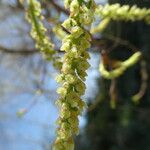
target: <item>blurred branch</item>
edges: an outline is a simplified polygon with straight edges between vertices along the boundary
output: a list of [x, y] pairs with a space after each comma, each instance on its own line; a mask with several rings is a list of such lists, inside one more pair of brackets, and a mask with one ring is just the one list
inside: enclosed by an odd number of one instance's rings
[[[92, 38], [92, 44], [103, 49], [107, 49], [107, 51], [108, 53], [115, 49], [118, 45], [122, 45], [128, 48], [134, 52], [140, 51], [139, 50], [139, 48], [135, 46], [135, 45], [128, 41], [119, 37], [114, 36], [109, 34], [105, 34], [104, 37], [105, 38]], [[115, 42], [112, 46], [108, 47], [107, 44], [107, 40], [114, 42]]]
[[18, 0], [17, 0], [17, 4], [15, 5], [8, 4], [8, 7], [14, 11], [17, 10], [24, 10], [23, 4], [22, 6]]
[[[123, 39], [119, 37], [116, 37], [112, 35], [109, 35], [105, 34], [105, 38], [96, 38], [92, 37], [92, 41], [91, 42], [92, 46], [94, 46], [98, 48], [97, 50], [99, 51], [102, 50], [106, 49], [108, 53], [112, 51], [116, 46], [121, 45], [125, 46], [135, 52], [139, 50], [140, 49], [133, 44], [128, 41]], [[37, 53], [39, 53], [39, 50], [35, 49], [36, 48], [31, 49], [27, 49], [23, 48], [20, 50], [7, 48], [1, 45], [0, 46], [0, 51], [4, 53], [18, 54], [27, 55]], [[114, 48], [114, 45], [113, 45], [109, 47], [108, 46], [107, 41], [108, 43], [108, 39], [109, 40], [116, 43]], [[56, 51], [61, 52], [59, 48], [57, 48]]]
[[18, 50], [16, 49], [11, 49], [13, 48], [10, 49], [0, 45], [0, 51], [4, 53], [16, 54], [27, 55], [36, 53], [40, 52], [36, 49], [27, 49], [29, 50], [25, 49]]
[[[138, 48], [133, 44], [126, 40], [119, 37], [116, 37], [112, 35], [105, 35], [107, 39], [111, 40], [112, 41], [116, 42], [116, 44], [118, 43], [120, 45], [123, 45], [129, 48], [133, 51], [135, 52], [140, 50], [138, 49], [140, 48]], [[115, 47], [119, 45], [116, 45], [111, 49], [109, 50], [111, 51], [115, 48], [117, 48]]]
[[[15, 49], [10, 48], [12, 49], [8, 48], [5, 47], [0, 45], [0, 51], [4, 53], [16, 54], [21, 55], [29, 55], [37, 53], [39, 53], [41, 52], [37, 49], [29, 49], [21, 48], [21, 50]], [[59, 50], [61, 49], [54, 49], [60, 53], [63, 52]]]
[[135, 94], [132, 98], [132, 99], [135, 103], [139, 103], [140, 99], [142, 99], [146, 92], [148, 84], [148, 73], [146, 65], [146, 61], [144, 60], [143, 59], [140, 63], [141, 71], [140, 69], [141, 79], [141, 83], [140, 88], [137, 94]]
[[117, 94], [117, 83], [116, 85], [117, 80], [116, 79], [112, 79], [111, 81], [110, 90], [109, 88], [110, 102], [110, 106], [113, 110], [114, 109], [116, 108]]
[[[69, 15], [69, 11], [67, 10], [63, 7], [62, 7], [53, 0], [48, 0], [50, 1], [47, 1], [43, 3], [40, 3], [43, 5], [41, 6], [45, 8], [49, 6], [49, 4], [53, 6], [58, 12], [61, 12], [67, 15]], [[17, 5], [16, 6], [12, 5], [9, 4], [9, 7], [14, 10], [24, 10], [23, 4], [22, 6], [19, 1], [17, 1]]]

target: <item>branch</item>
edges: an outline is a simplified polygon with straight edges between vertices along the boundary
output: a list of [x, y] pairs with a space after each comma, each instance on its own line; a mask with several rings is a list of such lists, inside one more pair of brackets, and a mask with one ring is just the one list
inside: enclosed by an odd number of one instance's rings
[[[139, 50], [139, 48], [135, 46], [135, 45], [128, 41], [119, 37], [114, 36], [109, 34], [104, 34], [104, 38], [92, 38], [92, 44], [98, 47], [103, 49], [107, 49], [107, 51], [108, 53], [112, 51], [116, 46], [121, 45], [122, 45], [130, 49], [134, 52], [140, 51]], [[109, 40], [116, 43], [115, 44], [115, 45], [108, 47], [107, 44], [107, 40]]]
[[[48, 4], [48, 7], [50, 3], [58, 12], [62, 12], [67, 15], [69, 15], [69, 11], [65, 9], [59, 5], [53, 0], [49, 0], [51, 1], [48, 3], [44, 3], [40, 4], [42, 5], [42, 7], [46, 8]], [[16, 6], [14, 6], [10, 4], [8, 6], [13, 10], [24, 10], [23, 4], [22, 6], [19, 2], [18, 2]]]
[[[104, 34], [105, 37], [106, 35], [106, 38], [112, 41], [116, 42], [116, 45], [118, 42], [119, 45], [123, 45], [129, 48], [133, 51], [135, 52], [139, 51], [139, 48], [134, 45], [128, 41], [119, 37], [114, 37], [116, 36]], [[117, 45], [113, 47], [112, 46], [112, 50], [110, 47], [109, 51], [112, 51]]]
[[[29, 55], [37, 53], [39, 53], [41, 52], [37, 49], [33, 49], [35, 48], [31, 49], [20, 49], [22, 50], [16, 49], [11, 49], [13, 48], [10, 49], [0, 45], [0, 51], [3, 53], [17, 54], [20, 55]], [[63, 52], [59, 50], [61, 49], [56, 49], [54, 50], [60, 53], [61, 53]]]
[[0, 51], [4, 53], [16, 54], [23, 55], [27, 55], [36, 53], [40, 52], [36, 49], [21, 49], [23, 50], [11, 49], [7, 48], [0, 45]]

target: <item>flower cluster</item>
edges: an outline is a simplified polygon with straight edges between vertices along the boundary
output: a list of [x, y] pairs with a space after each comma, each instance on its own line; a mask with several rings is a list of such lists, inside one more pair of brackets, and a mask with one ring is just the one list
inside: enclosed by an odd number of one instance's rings
[[111, 71], [107, 71], [102, 61], [100, 64], [99, 69], [99, 70], [102, 76], [107, 79], [113, 79], [118, 77], [124, 73], [127, 69], [137, 63], [140, 59], [142, 55], [142, 54], [141, 52], [137, 52], [135, 53], [130, 57], [126, 60], [122, 62], [120, 62], [120, 65], [118, 67]]
[[40, 49], [46, 59], [51, 60], [53, 56], [55, 53], [54, 49], [54, 45], [50, 42], [48, 36], [46, 36], [46, 31], [47, 31], [42, 22], [43, 18], [43, 16], [41, 14], [41, 7], [40, 3], [36, 0], [28, 0], [28, 8], [26, 12], [26, 17], [28, 21], [31, 25], [32, 26], [31, 33], [32, 38], [36, 41], [36, 48]]
[[100, 5], [97, 7], [96, 12], [100, 17], [105, 18], [109, 18], [113, 20], [117, 20], [130, 21], [136, 21], [143, 20], [148, 24], [150, 24], [150, 9], [144, 8], [139, 8], [135, 5], [134, 5], [131, 7], [128, 5], [119, 6], [121, 5], [118, 3], [114, 4], [111, 5], [107, 4], [104, 6]]
[[71, 0], [65, 0], [65, 7], [70, 9], [70, 15], [68, 19], [64, 21], [62, 25], [70, 34], [66, 35], [62, 42], [61, 50], [65, 52], [63, 60], [63, 66], [62, 64], [61, 74], [56, 77], [57, 82], [61, 83], [63, 87], [59, 87], [57, 90], [60, 96], [59, 100], [57, 100], [57, 104], [60, 108], [60, 116], [57, 121], [59, 126], [57, 130], [57, 137], [52, 150], [73, 150], [74, 148], [73, 136], [79, 134], [79, 129], [78, 125], [79, 125], [78, 117], [81, 113], [85, 105], [85, 101], [82, 101], [81, 97], [85, 92], [86, 87], [84, 82], [86, 75], [86, 71], [90, 66], [87, 60], [89, 56], [88, 52], [86, 51], [90, 46], [91, 37], [89, 33], [85, 30], [84, 26], [92, 23], [94, 17], [91, 15], [94, 10], [94, 6], [95, 4], [93, 0], [85, 1], [74, 0], [70, 1]]

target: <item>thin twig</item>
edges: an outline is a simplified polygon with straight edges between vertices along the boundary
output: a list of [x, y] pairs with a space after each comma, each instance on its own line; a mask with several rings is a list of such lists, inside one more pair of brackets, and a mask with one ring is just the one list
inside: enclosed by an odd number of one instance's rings
[[19, 49], [14, 49], [10, 48], [12, 49], [8, 48], [4, 47], [5, 46], [0, 45], [0, 51], [4, 53], [17, 54], [21, 55], [25, 55], [34, 54], [40, 52], [36, 49], [24, 49], [18, 50]]

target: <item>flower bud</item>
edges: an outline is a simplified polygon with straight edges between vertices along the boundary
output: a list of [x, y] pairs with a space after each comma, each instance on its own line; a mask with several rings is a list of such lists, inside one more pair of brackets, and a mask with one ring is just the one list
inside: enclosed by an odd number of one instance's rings
[[71, 43], [69, 41], [64, 43], [63, 44], [60, 49], [62, 51], [69, 51], [71, 47]]
[[71, 1], [72, 0], [65, 0], [64, 3], [64, 5], [66, 9], [69, 8]]
[[58, 75], [57, 75], [55, 79], [58, 83], [62, 83], [64, 80], [64, 75], [62, 74]]
[[67, 74], [65, 77], [65, 79], [68, 83], [73, 84], [71, 83], [75, 83], [75, 81], [77, 81], [76, 77], [75, 76], [71, 74]]
[[65, 96], [67, 92], [66, 88], [60, 87], [57, 89], [57, 93], [64, 97]]
[[79, 12], [79, 8], [80, 6], [78, 0], [73, 0], [70, 5], [70, 12], [73, 12], [77, 14]]
[[79, 27], [79, 26], [76, 26], [72, 27], [71, 31], [73, 36], [76, 38], [78, 38], [82, 33], [83, 35], [83, 31], [82, 28]]
[[66, 119], [70, 117], [70, 109], [68, 105], [64, 103], [63, 102], [62, 107], [60, 113], [60, 117]]

